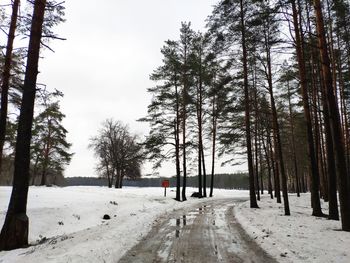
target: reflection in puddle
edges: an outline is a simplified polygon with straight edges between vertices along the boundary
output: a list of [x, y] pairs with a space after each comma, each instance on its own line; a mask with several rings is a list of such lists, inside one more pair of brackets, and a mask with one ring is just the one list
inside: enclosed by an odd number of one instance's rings
[[176, 238], [180, 237], [179, 236], [180, 231], [178, 227], [180, 227], [180, 224], [181, 222], [179, 217], [177, 220], [176, 218], [176, 228], [177, 226], [176, 231]]
[[[172, 220], [170, 224], [173, 226], [175, 226], [175, 237], [178, 238], [180, 237], [180, 231], [182, 231], [185, 227], [194, 223], [194, 221], [198, 216], [203, 214], [207, 212], [211, 206], [203, 205], [200, 207], [199, 207], [195, 210], [190, 211], [186, 214], [181, 216], [180, 217], [175, 219], [174, 221]], [[216, 223], [214, 219], [212, 222], [212, 225], [216, 225]], [[181, 224], [182, 222], [182, 226]]]
[[194, 217], [200, 214], [199, 213], [198, 211], [192, 211], [188, 213], [187, 216], [191, 216]]

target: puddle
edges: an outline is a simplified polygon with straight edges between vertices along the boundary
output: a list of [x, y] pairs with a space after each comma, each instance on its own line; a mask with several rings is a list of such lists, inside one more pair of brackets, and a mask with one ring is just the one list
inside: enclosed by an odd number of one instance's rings
[[[196, 213], [202, 214], [211, 208], [212, 207], [207, 205], [203, 205], [197, 209], [198, 212]], [[212, 213], [214, 213], [213, 210]]]
[[169, 254], [170, 254], [172, 243], [172, 241], [168, 240], [166, 240], [163, 244], [162, 246], [157, 253], [160, 258], [162, 258], [165, 262], [167, 259]]
[[[179, 238], [180, 234], [181, 223], [181, 219], [179, 218], [177, 218], [176, 221], [176, 227], [175, 234], [176, 238]], [[183, 221], [183, 223], [186, 223], [186, 221]]]
[[[207, 211], [211, 206], [203, 205], [193, 210], [188, 212], [188, 213], [173, 219], [169, 221], [170, 226], [175, 227], [175, 237], [178, 238], [180, 237], [180, 231], [181, 233], [184, 229], [188, 229], [187, 227], [192, 224], [193, 224], [194, 220], [200, 215], [206, 213]], [[214, 225], [216, 225], [215, 219], [212, 223]]]
[[200, 214], [198, 211], [192, 211], [188, 213], [187, 212], [187, 216], [196, 216]]

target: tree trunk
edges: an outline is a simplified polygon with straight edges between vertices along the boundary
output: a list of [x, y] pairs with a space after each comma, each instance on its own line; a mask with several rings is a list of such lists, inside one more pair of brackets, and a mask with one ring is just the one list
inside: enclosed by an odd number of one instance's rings
[[240, 0], [240, 14], [241, 30], [241, 34], [243, 57], [244, 84], [245, 102], [244, 101], [245, 107], [245, 127], [246, 139], [247, 149], [248, 165], [249, 177], [250, 199], [250, 208], [258, 208], [258, 206], [255, 193], [254, 180], [253, 159], [252, 154], [250, 122], [249, 92], [248, 81], [247, 55], [246, 45], [245, 28], [245, 18], [243, 6], [243, 0]]
[[42, 171], [41, 183], [40, 184], [41, 186], [45, 186], [47, 182], [47, 167], [46, 169], [45, 164]]
[[270, 153], [272, 170], [273, 170], [274, 180], [274, 188], [275, 196], [277, 203], [281, 203], [280, 187], [279, 178], [279, 171], [275, 156], [275, 152], [273, 150], [271, 139], [270, 130], [269, 128], [267, 135], [267, 140]]
[[270, 49], [268, 45], [269, 39], [265, 37], [266, 54], [267, 70], [266, 74], [267, 76], [268, 86], [270, 97], [271, 108], [272, 114], [273, 136], [277, 162], [279, 164], [279, 168], [281, 173], [282, 185], [282, 189], [285, 215], [290, 215], [290, 212], [288, 196], [287, 181], [287, 177], [285, 171], [283, 156], [282, 151], [282, 144], [280, 136], [280, 132], [277, 113], [273, 91], [271, 61], [271, 54]]
[[312, 88], [311, 97], [313, 108], [313, 117], [312, 115], [314, 122], [314, 132], [315, 154], [315, 162], [317, 163], [318, 167], [318, 171], [320, 179], [319, 181], [320, 183], [320, 196], [326, 201], [327, 201], [328, 193], [326, 193], [327, 185], [324, 179], [323, 169], [322, 168], [321, 149], [320, 140], [320, 136], [322, 136], [320, 133], [318, 114], [317, 101], [317, 88], [315, 76], [316, 78], [316, 76], [313, 63], [313, 55], [311, 55], [311, 61], [310, 65], [312, 77], [311, 78], [311, 86]]
[[330, 62], [327, 48], [321, 4], [319, 0], [314, 0], [314, 5], [316, 20], [316, 25], [318, 37], [319, 48], [322, 65], [322, 71], [326, 94], [327, 101], [331, 123], [331, 131], [335, 153], [339, 184], [339, 193], [342, 229], [345, 231], [350, 231], [350, 194], [348, 191], [348, 177], [345, 157], [344, 140], [341, 128], [339, 113], [334, 93], [333, 87], [332, 76], [330, 66]]
[[176, 84], [177, 79], [177, 75], [175, 73], [175, 85], [176, 105], [176, 118], [174, 127], [175, 127], [175, 155], [176, 161], [176, 196], [175, 200], [179, 201], [181, 200], [180, 193], [181, 176], [180, 161], [180, 143], [179, 139], [180, 125], [180, 109], [179, 96], [177, 82]]
[[116, 171], [117, 169], [115, 184], [115, 188], [119, 188], [120, 184], [121, 176], [121, 168], [119, 167], [117, 167]]
[[110, 189], [112, 186], [112, 182], [110, 174], [109, 166], [107, 162], [106, 164], [106, 170], [107, 174], [108, 186]]
[[[255, 86], [255, 80], [253, 86], [254, 88], [254, 106], [255, 116], [254, 135], [254, 145], [255, 167], [254, 165], [255, 171], [255, 182], [256, 190], [257, 200], [260, 201], [260, 195], [259, 176], [259, 169], [258, 150], [258, 119], [257, 94], [257, 90]], [[254, 78], [255, 79], [255, 75]]]
[[[201, 198], [203, 197], [202, 190], [202, 151], [201, 146], [202, 148], [201, 139], [202, 138], [199, 138], [198, 145], [198, 164], [197, 162], [198, 168], [198, 188], [199, 198]], [[199, 137], [201, 137], [200, 135], [199, 133]], [[200, 134], [200, 131], [199, 132]]]
[[38, 170], [39, 157], [41, 156], [37, 155], [36, 158], [33, 168], [32, 180], [31, 185], [35, 185], [35, 181]]
[[202, 157], [203, 173], [203, 197], [207, 197], [206, 184], [206, 173], [205, 158], [203, 144], [201, 148]]
[[213, 197], [214, 179], [215, 165], [216, 141], [216, 134], [217, 124], [216, 115], [217, 113], [215, 109], [216, 103], [216, 98], [214, 94], [213, 98], [212, 113], [213, 114], [212, 121], [212, 130], [213, 128], [212, 135], [212, 159], [211, 176], [210, 193], [210, 197]]
[[[350, 138], [349, 129], [349, 125], [347, 107], [346, 105], [349, 103], [347, 98], [346, 97], [345, 85], [343, 75], [340, 58], [340, 54], [338, 57], [338, 63], [339, 81], [341, 89], [340, 90], [341, 98], [341, 102], [343, 110], [342, 112], [343, 120], [343, 125], [345, 140], [345, 145], [346, 159], [348, 175], [348, 191], [350, 194], [350, 170], [349, 172], [350, 166], [350, 146], [349, 142]], [[349, 41], [346, 41], [346, 45], [348, 52], [350, 52], [350, 48]], [[350, 54], [348, 54], [348, 67], [350, 70]], [[348, 37], [348, 32], [346, 24], [344, 24], [344, 28], [347, 35]], [[340, 46], [339, 39], [339, 33], [337, 32], [338, 37], [337, 40], [338, 46]]]
[[185, 46], [184, 51], [184, 62], [183, 69], [184, 67], [183, 78], [182, 103], [183, 103], [182, 108], [182, 139], [183, 149], [182, 147], [183, 153], [183, 181], [182, 196], [182, 200], [185, 201], [187, 200], [186, 195], [187, 175], [186, 153], [186, 128], [187, 108], [187, 79], [186, 73], [187, 67], [187, 46]]
[[273, 199], [272, 185], [272, 181], [271, 168], [269, 152], [268, 152], [264, 138], [262, 138], [262, 142], [265, 155], [267, 165], [268, 173], [268, 192], [270, 195], [271, 199]]
[[[203, 187], [202, 182], [202, 146], [203, 148], [202, 139], [202, 75], [202, 71], [201, 66], [202, 62], [200, 61], [199, 66], [200, 64], [200, 71], [198, 75], [199, 79], [199, 81], [197, 89], [197, 111], [198, 131], [198, 186], [199, 198], [203, 197], [203, 193], [202, 188]], [[200, 59], [201, 61], [201, 51], [200, 53]]]
[[260, 173], [260, 181], [261, 191], [261, 195], [265, 194], [264, 193], [264, 188], [263, 167], [263, 161], [261, 147], [261, 143], [260, 128], [259, 130], [259, 138], [258, 136], [259, 141], [258, 145], [259, 157]]
[[8, 106], [8, 96], [9, 86], [11, 74], [10, 75], [11, 70], [12, 58], [13, 46], [17, 24], [17, 20], [20, 0], [14, 0], [12, 6], [12, 12], [10, 25], [6, 49], [5, 60], [3, 68], [2, 76], [1, 93], [1, 98], [0, 121], [0, 175], [1, 177], [2, 165], [2, 157], [6, 133]]
[[26, 214], [27, 200], [29, 184], [30, 154], [31, 131], [32, 127], [37, 78], [40, 46], [42, 32], [42, 28], [46, 4], [46, 0], [36, 0], [34, 6], [27, 59], [22, 101], [17, 134], [14, 177], [12, 192], [8, 209], [3, 227], [0, 236], [0, 250], [9, 250], [24, 247], [28, 245], [28, 230], [29, 220]]
[[175, 199], [176, 201], [180, 201], [181, 200], [180, 195], [180, 183], [181, 185], [180, 178], [180, 163], [179, 144], [179, 135], [178, 131], [179, 125], [177, 121], [175, 121], [174, 129], [175, 131], [175, 149], [176, 167], [176, 195]]
[[291, 128], [292, 145], [293, 161], [295, 177], [296, 187], [297, 196], [300, 197], [300, 187], [299, 180], [298, 169], [296, 153], [295, 140], [294, 127], [293, 108], [292, 110], [291, 95], [290, 91], [289, 80], [287, 84], [288, 92], [288, 100], [289, 116], [289, 120]]
[[336, 169], [334, 157], [334, 151], [330, 124], [329, 111], [327, 102], [326, 98], [325, 89], [324, 85], [321, 85], [321, 93], [323, 104], [323, 115], [324, 121], [326, 142], [327, 170], [327, 175], [329, 187], [328, 188], [329, 210], [329, 214], [328, 218], [334, 220], [339, 220], [338, 204], [337, 197], [337, 186]]
[[279, 126], [277, 118], [277, 112], [272, 91], [272, 87], [271, 86], [270, 93], [271, 105], [272, 109], [273, 127], [275, 143], [274, 144], [276, 148], [275, 147], [275, 151], [277, 154], [277, 161], [279, 169], [280, 169], [282, 182], [282, 191], [283, 195], [284, 207], [285, 215], [290, 215], [289, 203], [288, 196], [287, 183], [287, 179], [285, 171], [283, 157], [282, 152], [282, 148], [279, 129]]
[[300, 34], [298, 19], [298, 15], [296, 7], [295, 0], [291, 0], [293, 15], [293, 21], [294, 29], [295, 33], [296, 49], [299, 71], [303, 105], [304, 111], [304, 115], [307, 128], [308, 153], [311, 176], [310, 174], [311, 185], [312, 205], [313, 212], [312, 213], [313, 216], [324, 216], [322, 212], [320, 201], [319, 192], [319, 175], [317, 165], [315, 158], [315, 150], [313, 140], [313, 135], [311, 117], [310, 109], [309, 104], [309, 99], [307, 89], [307, 83], [304, 56], [302, 49], [302, 44]]

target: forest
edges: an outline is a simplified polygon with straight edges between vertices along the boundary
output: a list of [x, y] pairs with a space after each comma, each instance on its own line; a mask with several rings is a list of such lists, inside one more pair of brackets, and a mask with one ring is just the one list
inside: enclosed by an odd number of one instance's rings
[[[209, 184], [212, 194], [216, 155], [230, 157], [224, 162], [235, 163], [244, 155], [248, 164], [251, 208], [258, 208], [258, 201], [265, 188], [278, 203], [283, 202], [285, 216], [291, 215], [288, 194], [292, 192], [298, 194], [310, 191], [312, 196], [312, 216], [341, 220], [342, 230], [350, 231], [349, 115], [349, 36], [348, 32], [349, 6], [348, 1], [258, 1], [228, 0], [217, 3], [207, 21], [207, 32], [197, 32], [191, 29], [191, 23], [182, 23], [178, 40], [167, 40], [162, 48], [163, 62], [149, 77], [157, 84], [148, 90], [152, 95], [152, 101], [148, 108], [148, 116], [139, 120], [150, 123], [151, 129], [145, 143], [146, 151], [156, 167], [161, 165], [163, 161], [170, 159], [176, 163], [177, 186], [176, 200], [186, 200], [186, 179], [189, 165], [196, 163], [198, 178], [198, 193], [200, 197], [207, 197], [206, 189]], [[322, 211], [320, 198], [330, 203], [328, 214]], [[205, 155], [211, 155], [210, 182], [207, 182], [208, 167]], [[184, 180], [180, 186], [180, 177]]]
[[[146, 114], [137, 120], [148, 124], [150, 128], [144, 139], [133, 133], [127, 124], [110, 118], [104, 121], [95, 135], [90, 138], [87, 147], [94, 152], [97, 163], [96, 170], [99, 176], [107, 179], [108, 187], [122, 188], [124, 179], [139, 179], [142, 175], [142, 164], [152, 162], [155, 171], [168, 161], [174, 163], [175, 185], [175, 201], [188, 201], [188, 182], [196, 179], [197, 191], [194, 195], [200, 199], [215, 196], [214, 187], [224, 187], [216, 172], [218, 165], [234, 166], [246, 163], [249, 180], [249, 203], [251, 209], [258, 209], [260, 200], [265, 193], [276, 202], [283, 205], [284, 216], [291, 216], [294, 211], [289, 197], [311, 193], [309, 207], [311, 216], [338, 221], [342, 231], [350, 231], [350, 59], [350, 2], [346, 0], [218, 0], [207, 18], [204, 32], [194, 30], [190, 21], [181, 23], [178, 38], [165, 40], [161, 48], [162, 62], [149, 74], [153, 84], [147, 91], [151, 97]], [[50, 50], [51, 41], [64, 41], [63, 37], [55, 34], [54, 27], [65, 21], [65, 3], [53, 0], [14, 0], [9, 4], [0, 5], [0, 28], [7, 35], [6, 44], [1, 43], [0, 65], [1, 73], [0, 144], [0, 182], [13, 185], [8, 207], [0, 236], [0, 252], [28, 246], [29, 219], [27, 213], [27, 205], [29, 185], [53, 185], [61, 178], [66, 167], [74, 156], [63, 122], [65, 115], [59, 107], [64, 94], [37, 81], [42, 50]], [[328, 210], [321, 206], [324, 202], [328, 202]]]

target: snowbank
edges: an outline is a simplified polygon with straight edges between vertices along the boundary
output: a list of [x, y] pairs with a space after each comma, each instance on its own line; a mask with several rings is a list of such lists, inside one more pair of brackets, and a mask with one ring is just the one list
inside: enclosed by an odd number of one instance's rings
[[[235, 207], [235, 212], [237, 219], [250, 236], [255, 239], [262, 248], [281, 262], [328, 262], [346, 263], [350, 262], [350, 233], [341, 231], [341, 225], [339, 221], [333, 221], [322, 218], [311, 217], [310, 200], [310, 194], [304, 194], [299, 198], [294, 195], [290, 195], [290, 202], [291, 216], [284, 216], [284, 212], [283, 205], [279, 204], [265, 196], [259, 204], [260, 209], [249, 209], [249, 202], [245, 202]], [[329, 207], [323, 202], [324, 212], [327, 213]]]
[[[209, 199], [190, 199], [186, 202], [177, 202], [173, 199], [175, 195], [174, 189], [168, 189], [166, 199], [162, 188], [137, 188], [111, 189], [104, 187], [67, 187], [63, 188], [53, 187], [30, 187], [28, 202], [28, 214], [30, 221], [30, 230], [29, 240], [31, 244], [40, 243], [39, 245], [7, 252], [0, 252], [0, 262], [117, 262], [123, 254], [138, 242], [142, 237], [148, 233], [158, 216], [165, 214], [179, 208], [191, 206]], [[0, 224], [2, 227], [11, 191], [11, 187], [0, 187]], [[215, 199], [239, 197], [248, 197], [248, 191], [224, 190], [214, 189]], [[110, 215], [111, 220], [103, 220], [104, 213]], [[196, 189], [187, 189], [188, 197]]]

